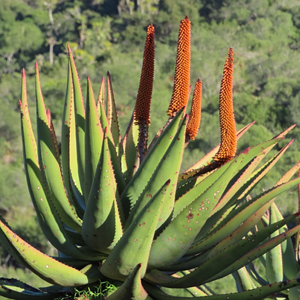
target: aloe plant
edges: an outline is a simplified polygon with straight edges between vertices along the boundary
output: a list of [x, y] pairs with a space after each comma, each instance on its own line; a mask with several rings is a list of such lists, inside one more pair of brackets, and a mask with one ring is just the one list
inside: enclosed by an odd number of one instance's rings
[[116, 105], [110, 75], [101, 82], [99, 97], [95, 100], [91, 80], [87, 78], [87, 93], [85, 105], [73, 56], [69, 46], [68, 77], [62, 122], [61, 154], [49, 111], [44, 105], [37, 64], [36, 69], [36, 91], [37, 131], [34, 135], [29, 114], [26, 90], [26, 74], [22, 72], [22, 89], [20, 107], [25, 169], [29, 191], [37, 214], [39, 224], [48, 240], [58, 251], [58, 257], [49, 257], [31, 246], [13, 232], [2, 218], [0, 222], [0, 241], [15, 258], [40, 277], [53, 285], [47, 288], [33, 288], [17, 280], [0, 279], [0, 295], [14, 299], [39, 299], [70, 298], [82, 294], [101, 299], [102, 295], [110, 299], [184, 299], [188, 297], [210, 297], [210, 299], [261, 299], [300, 284], [300, 280], [294, 279], [232, 294], [217, 295], [207, 288], [206, 284], [239, 270], [257, 258], [266, 253], [299, 231], [300, 225], [273, 237], [276, 231], [298, 217], [298, 213], [276, 221], [255, 231], [250, 231], [256, 226], [279, 194], [300, 183], [300, 178], [290, 180], [292, 171], [284, 175], [280, 183], [252, 199], [248, 198], [251, 191], [289, 147], [291, 142], [258, 168], [259, 164], [266, 155], [291, 130], [293, 126], [272, 139], [236, 154], [237, 141], [254, 123], [249, 124], [237, 132], [234, 118], [232, 89], [233, 75], [233, 51], [230, 47], [225, 64], [220, 92], [220, 119], [221, 143], [186, 171], [180, 174], [183, 152], [190, 140], [195, 138], [200, 124], [201, 96], [202, 86], [200, 78], [196, 83], [190, 117], [185, 113], [190, 91], [190, 41], [191, 25], [187, 16], [180, 24], [173, 92], [166, 123], [149, 144], [148, 137], [154, 68], [154, 25], [148, 27], [144, 53], [144, 58], [136, 104], [124, 138], [120, 137]]

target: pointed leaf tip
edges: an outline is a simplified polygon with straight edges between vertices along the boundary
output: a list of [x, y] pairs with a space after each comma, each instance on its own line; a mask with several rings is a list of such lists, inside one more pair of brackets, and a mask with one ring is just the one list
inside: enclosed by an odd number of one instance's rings
[[169, 179], [166, 181], [166, 185], [169, 185], [171, 181], [171, 179]]
[[38, 64], [39, 63], [35, 62], [35, 69], [38, 69]]
[[22, 72], [22, 77], [25, 78], [26, 77], [25, 70], [23, 67]]
[[20, 99], [19, 100], [19, 106], [22, 107], [22, 103]]

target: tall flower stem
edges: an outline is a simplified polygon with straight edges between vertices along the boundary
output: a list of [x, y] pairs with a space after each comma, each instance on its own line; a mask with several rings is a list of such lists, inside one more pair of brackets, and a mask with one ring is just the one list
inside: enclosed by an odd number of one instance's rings
[[155, 55], [154, 44], [154, 27], [152, 24], [147, 27], [147, 34], [144, 51], [143, 62], [138, 93], [136, 102], [135, 111], [135, 122], [139, 127], [139, 134], [138, 149], [141, 163], [147, 147], [148, 131], [148, 127], [150, 124], [150, 111], [152, 92], [153, 87], [154, 69], [154, 59]]

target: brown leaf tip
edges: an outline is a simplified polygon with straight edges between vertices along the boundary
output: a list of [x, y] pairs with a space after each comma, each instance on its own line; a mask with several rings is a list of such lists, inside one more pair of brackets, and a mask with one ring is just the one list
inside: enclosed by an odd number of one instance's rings
[[202, 88], [202, 83], [200, 79], [198, 79], [195, 85], [195, 87], [192, 102], [191, 111], [189, 120], [186, 131], [187, 136], [191, 139], [194, 140], [198, 132], [200, 124], [201, 118], [201, 108]]
[[189, 94], [190, 76], [190, 72], [191, 42], [191, 23], [187, 16], [186, 18], [181, 21], [180, 26], [178, 38], [177, 54], [174, 80], [173, 91], [171, 101], [167, 113], [170, 116], [174, 116], [182, 107], [187, 105]]
[[230, 48], [228, 54], [224, 67], [223, 74], [220, 91], [219, 102], [220, 118], [221, 140], [221, 144], [219, 150], [215, 156], [213, 160], [219, 161], [226, 162], [230, 160], [235, 156], [237, 147], [237, 141], [235, 121], [234, 115], [233, 102], [233, 91], [232, 93], [233, 85], [233, 55], [234, 53], [232, 48]]
[[153, 87], [154, 69], [154, 59], [155, 53], [154, 38], [154, 34], [155, 30], [153, 25], [151, 23], [147, 29], [147, 34], [145, 44], [142, 70], [140, 80], [139, 88], [136, 102], [135, 111], [135, 120], [136, 124], [141, 124], [141, 122], [145, 122], [148, 126], [150, 123], [150, 111], [152, 92]]

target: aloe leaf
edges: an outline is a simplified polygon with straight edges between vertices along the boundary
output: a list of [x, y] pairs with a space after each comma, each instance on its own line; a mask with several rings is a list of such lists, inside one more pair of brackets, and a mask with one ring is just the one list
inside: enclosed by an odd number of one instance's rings
[[85, 178], [85, 194], [88, 198], [90, 191], [92, 184], [96, 171], [102, 147], [103, 137], [103, 132], [102, 128], [97, 111], [91, 82], [88, 76], [87, 83], [87, 99], [86, 104], [85, 137], [85, 156], [86, 154], [85, 162], [85, 171], [86, 169]]
[[246, 186], [247, 187], [243, 192], [239, 191], [239, 195], [238, 198], [240, 199], [244, 197], [249, 194], [253, 190], [256, 185], [271, 169], [277, 162], [289, 147], [292, 143], [295, 140], [292, 140], [285, 146], [265, 164], [255, 172], [252, 175], [249, 179]]
[[[190, 297], [205, 296], [209, 296], [204, 291], [197, 287], [183, 288], [178, 288], [176, 289], [164, 287], [160, 287], [160, 290], [171, 296], [184, 297]], [[176, 274], [173, 274], [174, 277], [181, 278], [190, 273], [189, 271], [185, 271], [181, 272], [177, 272]], [[201, 287], [204, 289], [205, 289], [203, 286]]]
[[[21, 100], [23, 107], [23, 114], [27, 119], [28, 131], [30, 135], [30, 136], [34, 137], [34, 133], [32, 128], [32, 124], [30, 120], [31, 120], [29, 110], [27, 95], [26, 76], [24, 68], [22, 71], [22, 79], [21, 96]], [[37, 153], [36, 144], [33, 146], [35, 146], [34, 150], [37, 156]]]
[[226, 171], [203, 193], [185, 207], [172, 221], [153, 243], [150, 254], [148, 266], [150, 268], [158, 268], [167, 266], [179, 260], [189, 248], [207, 218], [219, 199], [231, 178], [243, 159], [245, 159], [243, 155], [231, 161]]
[[244, 222], [250, 217], [250, 222], [249, 228], [245, 229], [243, 234], [256, 224], [261, 217], [261, 212], [257, 213], [262, 206], [264, 206], [265, 212], [268, 208], [268, 205], [270, 205], [276, 196], [288, 189], [297, 184], [300, 179], [296, 179], [276, 187], [275, 187], [240, 206], [236, 210], [232, 211], [232, 215], [226, 224], [213, 234], [207, 238], [202, 240], [194, 245], [187, 251], [186, 255], [192, 255], [204, 251], [208, 249], [217, 243], [230, 234]]
[[[73, 197], [76, 208], [81, 218], [83, 217], [84, 211], [85, 203], [80, 186], [80, 183], [78, 175], [77, 156], [77, 151], [76, 147], [74, 148], [76, 144], [75, 139], [75, 120], [73, 114], [74, 105], [73, 84], [71, 68], [69, 63], [68, 68], [67, 85], [65, 98], [62, 124], [61, 141], [61, 164], [64, 184], [69, 197]], [[74, 185], [74, 180], [77, 185], [78, 186]]]
[[[284, 241], [288, 238], [295, 234], [296, 230], [299, 230], [300, 226], [299, 224], [298, 226], [290, 230], [273, 238], [269, 241], [256, 247], [256, 248], [252, 250], [240, 258], [236, 259], [235, 262], [228, 267], [224, 268], [221, 272], [214, 276], [210, 278], [205, 282], [209, 282], [225, 276], [237, 270], [243, 266], [256, 259], [269, 251]], [[262, 236], [263, 235], [259, 232], [255, 235], [258, 236], [258, 235]]]
[[36, 63], [36, 90], [37, 106], [36, 104], [37, 112], [37, 120], [38, 152], [39, 164], [41, 171], [43, 180], [46, 186], [47, 191], [51, 194], [49, 195], [55, 207], [65, 223], [71, 228], [76, 231], [81, 232], [81, 220], [77, 215], [75, 207], [70, 198], [67, 196], [64, 185], [59, 162], [57, 159], [56, 148], [50, 129], [50, 123], [48, 123], [49, 119], [47, 116], [41, 90], [38, 67]]
[[99, 117], [101, 116], [100, 104], [103, 103], [104, 105], [105, 101], [105, 79], [106, 78], [102, 77], [101, 85], [100, 86], [100, 90], [98, 95], [97, 104], [97, 109]]
[[[289, 289], [289, 300], [298, 300], [300, 295], [300, 290], [299, 286], [296, 286]], [[298, 278], [300, 277], [300, 273], [299, 272], [296, 276], [297, 279], [299, 280]]]
[[[222, 238], [219, 231], [222, 228], [223, 231], [226, 226], [230, 223], [228, 223], [232, 217], [231, 212], [236, 215], [236, 212], [233, 205], [240, 196], [250, 186], [254, 186], [267, 172], [277, 161], [287, 149], [289, 147], [290, 143], [288, 145], [281, 149], [281, 151], [272, 158], [263, 166], [259, 170], [259, 172], [255, 172], [256, 175], [250, 176], [249, 172], [255, 168], [255, 165], [262, 159], [264, 155], [260, 155], [255, 158], [247, 168], [245, 171], [243, 169], [241, 170], [242, 176], [233, 178], [232, 181], [236, 183], [227, 191], [214, 210], [216, 211], [208, 220], [195, 240], [196, 241], [192, 247], [197, 244], [202, 242], [200, 241], [204, 239], [207, 240], [209, 236], [214, 235], [217, 231], [221, 240]], [[243, 224], [243, 233], [240, 233], [243, 235], [253, 227], [258, 221], [269, 207], [272, 204], [270, 203], [262, 207], [257, 211], [254, 218], [252, 218], [250, 222]], [[274, 146], [272, 145], [266, 148], [263, 152], [264, 154], [270, 150]], [[291, 178], [289, 176], [285, 181], [279, 182], [281, 183], [285, 182]], [[225, 232], [224, 237], [228, 234]]]
[[[154, 268], [166, 266], [176, 261], [186, 253], [189, 255], [190, 251], [194, 251], [194, 248], [190, 249], [189, 248], [198, 234], [214, 207], [215, 207], [231, 179], [236, 173], [256, 155], [261, 152], [263, 147], [255, 147], [245, 151], [235, 159], [228, 163], [212, 174], [211, 183], [209, 182], [210, 176], [205, 180], [206, 184], [200, 184], [192, 189], [175, 203], [174, 216], [172, 222], [158, 238], [154, 242], [151, 251], [149, 262], [149, 267]], [[225, 172], [217, 179], [216, 175], [220, 172], [222, 168], [227, 168]], [[277, 141], [270, 141], [263, 146], [268, 146]], [[172, 256], [169, 255], [169, 249], [172, 249]], [[196, 248], [196, 253], [199, 253], [198, 248]], [[179, 240], [182, 244], [178, 245]]]
[[[76, 129], [75, 132], [76, 139], [77, 159], [78, 171], [80, 186], [84, 187], [85, 167], [85, 112], [82, 93], [79, 78], [70, 46], [68, 44], [69, 63], [70, 61], [71, 70], [73, 85], [73, 97], [74, 101], [73, 104], [73, 108], [74, 120]], [[70, 147], [70, 151], [74, 151], [72, 150], [75, 149]], [[82, 191], [84, 192], [84, 190], [82, 187]], [[87, 197], [89, 195], [83, 195]]]
[[38, 289], [32, 287], [22, 282], [15, 279], [5, 279], [1, 278], [0, 281], [0, 296], [1, 296], [12, 299], [19, 300], [29, 300], [36, 299], [49, 300], [53, 300], [53, 295], [44, 292]]
[[11, 254], [16, 258], [26, 267], [43, 279], [48, 282], [58, 285], [65, 286], [74, 286], [87, 284], [91, 282], [87, 276], [87, 275], [73, 268], [63, 264], [48, 256], [42, 253], [27, 243], [7, 227], [4, 223], [0, 221], [0, 240]]
[[117, 112], [112, 85], [110, 73], [108, 71], [107, 74], [107, 82], [108, 86], [107, 88], [108, 92], [107, 99], [108, 106], [107, 104], [108, 109], [107, 116], [108, 117], [109, 127], [111, 132], [115, 147], [118, 157], [120, 156], [120, 148], [119, 150], [120, 144], [120, 133], [118, 119]]
[[39, 168], [34, 146], [35, 142], [34, 136], [30, 136], [30, 131], [28, 125], [29, 122], [24, 113], [22, 104], [20, 101], [23, 146], [24, 164], [28, 187], [37, 215], [39, 223], [45, 235], [54, 247], [55, 247], [60, 251], [67, 254], [71, 254], [79, 258], [86, 258], [86, 256], [78, 250], [66, 233], [65, 229], [56, 209], [54, 208], [47, 191], [44, 186], [40, 169]]
[[[265, 299], [265, 297], [272, 295], [281, 291], [295, 287], [300, 285], [300, 279], [295, 279], [293, 280], [280, 282], [261, 287], [252, 290], [239, 293], [235, 293], [216, 295], [210, 296], [208, 300], [222, 300], [226, 299], [233, 300], [258, 300]], [[186, 300], [186, 297], [176, 297], [170, 296], [161, 291], [159, 288], [145, 282], [143, 285], [150, 295], [157, 300]], [[196, 298], [204, 298], [201, 296], [199, 297], [193, 297]], [[299, 299], [295, 298], [293, 299]]]
[[[214, 247], [198, 256], [193, 256], [175, 264], [162, 268], [166, 271], [182, 270], [193, 269], [199, 266], [201, 267], [204, 263], [208, 264], [209, 263], [214, 264], [214, 260], [221, 259], [223, 263], [229, 263], [223, 260], [219, 256], [224, 254], [224, 249], [230, 248], [232, 252], [239, 251], [235, 255], [234, 259], [238, 259], [238, 257], [249, 251], [255, 247], [261, 242], [266, 239], [269, 235], [275, 231], [280, 227], [295, 219], [297, 215], [293, 215], [289, 217], [276, 223], [271, 226], [262, 229], [252, 237], [253, 236], [247, 236], [243, 239], [244, 235], [241, 235], [238, 227], [233, 233], [228, 236]], [[208, 271], [209, 272], [215, 272], [218, 266]], [[249, 218], [245, 223], [249, 221]]]
[[[287, 238], [284, 242], [281, 243], [282, 256], [283, 270], [284, 275], [287, 279], [291, 279], [296, 278], [297, 273], [300, 271], [299, 265], [295, 258], [294, 248], [293, 245], [291, 238]], [[283, 218], [276, 204], [274, 203], [272, 204], [273, 208], [273, 213], [275, 213], [278, 220], [282, 220]], [[287, 175], [292, 176], [294, 171], [295, 171], [300, 167], [297, 165], [294, 167], [289, 171], [284, 175]], [[287, 225], [284, 226], [280, 228], [279, 229], [279, 234], [281, 234], [287, 231], [288, 231], [288, 229]]]
[[123, 284], [112, 294], [108, 297], [107, 296], [107, 300], [122, 300], [133, 299], [150, 300], [152, 299], [145, 290], [142, 285], [141, 280], [141, 264], [138, 264], [132, 271], [131, 273]]
[[236, 282], [238, 292], [242, 292], [254, 289], [256, 287], [253, 283], [250, 275], [247, 271], [246, 267], [243, 267], [232, 274]]
[[[204, 262], [200, 263], [201, 259], [201, 256], [193, 258], [195, 270], [184, 277], [179, 279], [169, 276], [155, 270], [152, 271], [146, 275], [146, 280], [156, 284], [163, 286], [177, 288], [183, 288], [200, 285], [225, 276], [239, 269], [262, 254], [268, 251], [279, 244], [289, 236], [295, 233], [293, 229], [288, 232], [287, 236], [281, 235], [273, 239], [269, 242], [262, 245], [256, 246], [260, 243], [269, 235], [268, 231], [275, 232], [277, 224], [274, 226], [270, 226], [266, 229], [236, 243], [228, 247], [224, 247], [222, 250], [211, 252]], [[214, 268], [210, 268], [213, 264]], [[252, 250], [255, 246], [256, 248]]]
[[260, 276], [256, 270], [256, 269], [253, 262], [249, 262], [251, 263], [247, 264], [246, 268], [248, 272], [251, 276], [251, 277], [255, 283], [257, 287], [268, 284], [268, 281], [267, 281]]
[[159, 190], [161, 186], [161, 182], [165, 182], [166, 180], [170, 179], [172, 183], [171, 187], [169, 188], [167, 196], [165, 198], [164, 205], [161, 212], [158, 227], [162, 226], [171, 214], [174, 206], [175, 195], [176, 191], [177, 180], [180, 169], [185, 143], [185, 139], [187, 119], [185, 117], [183, 121], [179, 128], [165, 154], [159, 163], [154, 173], [140, 197], [134, 205], [132, 209], [129, 217], [127, 221], [125, 229], [133, 222], [135, 218], [143, 208], [152, 196]]
[[116, 198], [118, 197], [118, 194], [108, 147], [108, 140], [105, 133], [103, 146], [97, 167], [87, 205], [83, 221], [83, 226], [82, 231], [83, 237], [87, 245], [96, 250], [102, 252], [109, 252], [121, 237], [123, 233], [119, 210]]
[[[245, 159], [239, 167], [239, 172], [232, 178], [236, 178], [236, 180], [232, 179], [235, 183], [239, 181], [239, 173], [243, 173], [243, 168], [254, 158], [262, 154], [262, 152], [276, 144], [279, 141], [274, 139], [275, 140], [268, 141], [252, 148], [248, 148], [243, 151], [240, 155], [245, 155]], [[180, 198], [176, 202], [174, 212], [174, 216], [178, 210], [182, 210], [184, 206], [185, 207], [189, 205], [193, 198], [194, 190], [195, 187], [189, 189], [187, 193], [186, 193]], [[196, 185], [203, 186], [203, 187], [208, 186], [209, 177], [213, 178], [217, 176], [220, 171], [218, 171], [225, 167], [223, 166], [217, 170], [213, 173], [209, 175], [203, 180]], [[200, 236], [202, 231], [207, 232], [206, 228], [212, 228], [213, 226], [218, 220], [221, 217], [219, 216], [216, 218], [209, 218], [204, 227], [199, 234]], [[216, 206], [213, 211], [217, 211], [217, 209], [221, 209], [228, 201], [231, 197], [226, 197], [226, 193], [220, 201]], [[222, 199], [225, 197], [224, 201]], [[200, 237], [198, 235], [197, 239]], [[230, 189], [231, 185], [228, 189]]]
[[126, 181], [128, 183], [137, 170], [139, 161], [138, 158], [138, 152], [137, 147], [138, 143], [139, 131], [138, 124], [137, 126], [134, 122], [134, 111], [131, 117], [130, 122], [126, 131], [124, 137], [122, 141], [126, 163], [127, 168]]
[[[266, 253], [266, 272], [267, 278], [269, 282], [275, 282], [282, 281], [283, 279], [283, 267], [282, 254], [281, 245], [278, 245]], [[278, 221], [277, 215], [274, 208], [274, 203], [272, 203], [269, 210], [270, 214], [270, 224], [272, 224]], [[275, 237], [279, 234], [279, 230], [277, 230], [271, 234], [270, 237], [271, 238]]]
[[103, 103], [99, 102], [98, 101], [98, 105], [100, 109], [100, 119], [102, 126], [102, 128], [107, 128], [107, 134], [109, 149], [113, 166], [118, 189], [119, 193], [121, 194], [125, 188], [125, 180], [124, 180], [121, 168], [121, 162], [116, 151], [113, 138], [109, 126], [108, 120], [105, 113]]
[[243, 173], [243, 169], [240, 177], [238, 173], [232, 180], [233, 183], [230, 188], [215, 208], [212, 214], [220, 210], [225, 206], [232, 205], [239, 196], [240, 199], [243, 190], [248, 190], [242, 194], [248, 195], [250, 191], [244, 187], [250, 186], [254, 187], [256, 183], [258, 183], [275, 164], [288, 148], [291, 145], [292, 141], [285, 146], [275, 155], [256, 172], [252, 174], [255, 169], [256, 169], [258, 165], [266, 155], [277, 143], [273, 144], [268, 147], [260, 146], [265, 149], [252, 160], [248, 167], [246, 164], [246, 168]]
[[142, 264], [141, 271], [141, 277], [143, 278], [146, 272], [150, 249], [155, 231], [160, 215], [169, 186], [170, 182], [168, 180], [152, 198], [124, 233], [124, 234], [113, 249], [107, 259], [102, 266], [100, 270], [102, 274], [110, 278], [121, 280], [125, 280], [126, 278], [131, 272], [138, 262]]
[[126, 188], [121, 196], [121, 200], [124, 208], [125, 217], [128, 217], [130, 209], [132, 208], [142, 193], [150, 179], [154, 173], [159, 163], [164, 156], [173, 139], [176, 134], [180, 122], [182, 117], [182, 113], [183, 109], [181, 110], [167, 127], [160, 137], [157, 141], [155, 145], [147, 155], [143, 161], [140, 167], [135, 174], [126, 187]]

